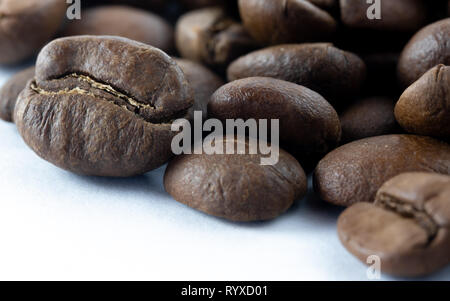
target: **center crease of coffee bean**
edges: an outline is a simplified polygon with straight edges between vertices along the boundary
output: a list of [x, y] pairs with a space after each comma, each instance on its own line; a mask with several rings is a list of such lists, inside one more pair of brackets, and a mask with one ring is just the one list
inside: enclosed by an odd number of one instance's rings
[[398, 199], [393, 196], [385, 194], [381, 194], [378, 198], [376, 204], [374, 204], [378, 206], [402, 216], [402, 217], [414, 219], [421, 228], [425, 230], [428, 235], [428, 241], [427, 246], [431, 243], [435, 237], [439, 229], [439, 226], [429, 214], [424, 210], [416, 208], [413, 204], [407, 203]]
[[48, 91], [38, 86], [35, 82], [31, 84], [31, 89], [37, 93], [43, 95], [52, 95], [75, 94], [87, 95], [95, 98], [99, 98], [109, 102], [111, 102], [135, 114], [147, 122], [154, 124], [170, 124], [177, 118], [183, 117], [188, 113], [188, 109], [179, 112], [175, 112], [171, 118], [156, 121], [141, 115], [142, 110], [156, 111], [157, 109], [151, 105], [142, 103], [118, 91], [111, 86], [97, 81], [88, 76], [75, 73], [73, 73], [56, 80], [62, 80], [72, 78], [86, 83], [94, 89], [103, 91], [125, 102], [127, 105], [120, 104], [95, 94], [90, 91], [78, 87], [71, 89], [66, 88], [58, 91]]

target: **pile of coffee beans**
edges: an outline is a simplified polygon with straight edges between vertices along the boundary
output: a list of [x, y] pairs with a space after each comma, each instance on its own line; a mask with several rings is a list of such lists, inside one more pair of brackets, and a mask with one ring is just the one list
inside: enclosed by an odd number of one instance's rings
[[[211, 215], [237, 222], [263, 221], [278, 217], [307, 194], [307, 175], [312, 174], [314, 191], [323, 201], [346, 208], [337, 221], [338, 235], [344, 246], [364, 263], [373, 255], [381, 258], [381, 271], [398, 276], [419, 276], [431, 273], [450, 264], [450, 0], [376, 0], [369, 3], [364, 0], [255, 0], [83, 1], [83, 7], [76, 7], [63, 0], [1, 0], [0, 5], [0, 64], [7, 66], [33, 60], [34, 65], [12, 77], [0, 90], [0, 119], [14, 122], [25, 143], [41, 157], [59, 167], [78, 174], [111, 177], [127, 177], [145, 173], [168, 163], [164, 178], [164, 188], [177, 201]], [[200, 112], [206, 128], [212, 132], [211, 120], [224, 124], [230, 120], [255, 123], [259, 131], [264, 130], [261, 120], [278, 120], [279, 138], [237, 131], [242, 137], [226, 135], [213, 138], [214, 149], [233, 149], [232, 153], [204, 152], [202, 142], [212, 142], [209, 135], [201, 133], [200, 142], [188, 139], [191, 150], [178, 156], [174, 154], [173, 143], [180, 130], [173, 130], [181, 118], [195, 124], [196, 112]], [[281, 146], [273, 164], [261, 164], [270, 148]], [[69, 18], [78, 11], [81, 19]]]

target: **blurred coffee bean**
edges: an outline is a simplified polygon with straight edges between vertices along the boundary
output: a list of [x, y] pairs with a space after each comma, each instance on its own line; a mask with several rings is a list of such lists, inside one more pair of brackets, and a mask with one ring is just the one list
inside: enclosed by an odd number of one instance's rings
[[28, 146], [44, 159], [59, 167], [75, 173], [94, 176], [127, 177], [142, 174], [159, 167], [168, 161], [172, 156], [171, 145], [172, 139], [176, 134], [171, 128], [172, 122], [179, 118], [188, 118], [193, 102], [193, 93], [181, 69], [167, 54], [152, 46], [124, 38], [107, 36], [78, 36], [56, 39], [43, 48], [37, 59], [35, 80], [29, 82], [18, 98], [15, 109], [14, 118], [18, 131]]
[[181, 17], [177, 23], [176, 28], [176, 42], [177, 48], [182, 57], [220, 69], [222, 71], [227, 67], [229, 63], [238, 57], [251, 51], [256, 47], [255, 43], [252, 38], [248, 35], [243, 26], [228, 16], [224, 9], [218, 7], [195, 10], [188, 13]]
[[444, 139], [450, 139], [450, 67], [442, 65], [438, 65], [427, 72], [403, 93], [395, 108], [395, 116], [402, 127], [407, 131], [415, 134], [431, 136]]
[[207, 106], [213, 93], [224, 84], [224, 81], [218, 76], [210, 70], [202, 65], [195, 62], [184, 59], [174, 58], [175, 62], [180, 66], [185, 75], [187, 80], [191, 86], [194, 92], [194, 100], [195, 98], [193, 109], [196, 111], [202, 111], [204, 119], [207, 117]]
[[427, 71], [439, 64], [450, 65], [450, 18], [445, 19], [429, 25], [420, 30], [409, 42], [404, 49], [399, 59], [398, 72], [398, 78], [403, 87], [406, 87], [410, 85], [422, 76]]
[[366, 78], [366, 67], [363, 61], [357, 55], [335, 48], [332, 44], [324, 43], [314, 43], [310, 44], [289, 44], [270, 47], [250, 53], [238, 59], [231, 64], [228, 69], [228, 79], [231, 81], [242, 78], [259, 76], [276, 78], [292, 82], [309, 88], [317, 92], [323, 96], [334, 105], [337, 106], [348, 103], [354, 96], [358, 94]]
[[34, 77], [35, 71], [35, 67], [33, 66], [15, 74], [13, 77], [12, 77], [1, 87], [0, 92], [0, 119], [5, 121], [12, 122], [14, 118], [13, 117], [14, 110], [18, 95], [20, 94], [25, 87], [28, 81]]
[[375, 136], [395, 133], [399, 131], [399, 127], [395, 119], [394, 110], [395, 101], [392, 99], [381, 97], [370, 97], [358, 101], [345, 110], [340, 116], [340, 119], [342, 127], [342, 143], [344, 144], [353, 141]]
[[124, 37], [151, 45], [166, 52], [171, 52], [174, 48], [174, 34], [172, 26], [163, 19], [156, 15], [141, 9], [124, 6], [116, 6], [102, 6], [88, 9], [82, 12], [82, 20], [74, 20], [69, 23], [62, 36], [87, 35], [108, 35]]
[[239, 0], [239, 8], [241, 17], [245, 27], [255, 40], [264, 45], [273, 45], [287, 43], [296, 43], [316, 41], [327, 41], [336, 30], [336, 22], [330, 14], [311, 3], [306, 1], [290, 0], [281, 1], [265, 0]]
[[39, 51], [40, 48], [53, 37], [59, 28], [62, 22], [66, 12], [66, 1], [56, 0], [3, 0], [0, 3], [0, 64], [11, 64], [21, 62]]
[[427, 16], [427, 11], [423, 0], [383, 0], [381, 4], [380, 19], [369, 19], [367, 15], [368, 13], [369, 7], [375, 5], [369, 3], [365, 0], [340, 0], [341, 18], [343, 23], [347, 26], [353, 28], [367, 28], [388, 31], [414, 31], [421, 27], [425, 23]]

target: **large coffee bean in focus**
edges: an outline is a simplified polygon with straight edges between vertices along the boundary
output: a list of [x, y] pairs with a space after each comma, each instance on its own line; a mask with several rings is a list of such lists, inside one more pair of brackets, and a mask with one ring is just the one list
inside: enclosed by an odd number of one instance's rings
[[119, 37], [87, 36], [80, 36], [54, 40], [43, 49], [39, 55], [36, 66], [36, 80], [31, 81], [19, 97], [16, 105], [14, 118], [19, 132], [27, 144], [41, 157], [57, 166], [76, 173], [89, 175], [123, 177], [141, 174], [161, 166], [172, 156], [171, 141], [176, 133], [171, 131], [172, 120], [187, 116], [193, 102], [192, 92], [181, 69], [170, 57], [158, 49], [142, 43]]
[[438, 270], [450, 263], [450, 231], [447, 227], [450, 223], [450, 176], [426, 173], [405, 173], [393, 178], [384, 184], [379, 190], [374, 204], [364, 203], [358, 203], [345, 210], [338, 220], [338, 232], [340, 240], [347, 249], [365, 264], [369, 256], [378, 256], [381, 261], [381, 272], [405, 277], [421, 276], [429, 274]]
[[341, 135], [341, 127], [337, 113], [329, 103], [319, 94], [305, 87], [288, 82], [271, 78], [254, 77], [234, 81], [218, 89], [211, 98], [208, 107], [209, 117], [216, 118], [224, 122], [228, 119], [241, 119], [245, 120], [252, 119], [267, 119], [270, 126], [270, 119], [278, 119], [280, 128], [280, 140], [281, 146], [293, 154], [302, 156], [323, 155], [338, 145]]
[[377, 191], [386, 180], [405, 172], [434, 172], [444, 174], [450, 174], [450, 145], [429, 137], [410, 135], [386, 135], [359, 140], [342, 146], [331, 152], [320, 161], [314, 173], [314, 184], [316, 193], [324, 200], [337, 205], [348, 206], [360, 202], [373, 202]]

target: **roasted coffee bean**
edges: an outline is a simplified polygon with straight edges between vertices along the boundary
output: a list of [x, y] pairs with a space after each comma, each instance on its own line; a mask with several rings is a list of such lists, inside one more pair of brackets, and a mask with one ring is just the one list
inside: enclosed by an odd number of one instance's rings
[[234, 81], [222, 87], [214, 93], [208, 106], [209, 116], [224, 121], [228, 119], [241, 119], [245, 120], [252, 119], [279, 119], [281, 146], [296, 155], [298, 154], [306, 156], [313, 155], [323, 155], [338, 145], [341, 135], [341, 127], [337, 113], [329, 103], [319, 94], [305, 87], [288, 82], [271, 78], [254, 77]]
[[0, 64], [10, 64], [19, 62], [27, 58], [37, 52], [58, 30], [63, 20], [66, 10], [66, 5], [65, 1], [57, 0], [2, 0], [0, 4]]
[[176, 26], [176, 41], [177, 49], [183, 57], [201, 63], [222, 69], [225, 69], [229, 63], [238, 57], [255, 49], [255, 43], [252, 38], [248, 35], [243, 26], [228, 16], [223, 8], [214, 7], [201, 9], [189, 12], [180, 18]]
[[172, 26], [163, 19], [156, 15], [141, 9], [117, 5], [118, 6], [110, 5], [91, 8], [82, 12], [82, 19], [71, 21], [63, 34], [64, 36], [87, 35], [106, 35], [119, 36], [145, 43], [160, 49], [166, 52], [171, 52], [174, 48], [174, 34]]
[[425, 23], [427, 16], [425, 2], [422, 0], [383, 0], [380, 13], [382, 18], [378, 20], [370, 19], [367, 16], [370, 4], [365, 0], [340, 0], [341, 18], [343, 23], [347, 26], [353, 28], [373, 29], [387, 31], [411, 31], [413, 32], [421, 27]]
[[207, 106], [213, 93], [224, 84], [223, 80], [214, 73], [207, 68], [202, 65], [195, 62], [183, 59], [176, 58], [175, 61], [180, 66], [193, 90], [195, 100], [193, 108], [196, 111], [202, 111], [203, 118], [207, 118]]
[[336, 29], [336, 22], [330, 14], [311, 3], [307, 1], [289, 0], [282, 1], [264, 0], [239, 0], [239, 10], [245, 27], [255, 40], [264, 45], [273, 45], [287, 43], [298, 43], [316, 41], [327, 41]]
[[19, 96], [15, 111], [15, 121], [20, 134], [28, 145], [41, 157], [60, 167], [76, 173], [89, 175], [123, 177], [141, 174], [158, 167], [165, 163], [171, 156], [171, 140], [176, 133], [171, 131], [172, 120], [186, 115], [193, 103], [193, 95], [182, 71], [172, 59], [160, 50], [145, 44], [118, 37], [88, 36], [79, 36], [55, 40], [46, 46], [39, 55], [36, 66], [36, 77]]
[[430, 70], [426, 73], [403, 93], [395, 108], [395, 116], [402, 127], [407, 131], [411, 133], [446, 139], [450, 139], [450, 67], [439, 65]]
[[427, 71], [439, 64], [450, 65], [450, 43], [448, 42], [450, 39], [450, 17], [427, 26], [414, 35], [403, 51], [400, 58], [398, 68], [398, 74], [399, 80], [404, 87], [407, 87], [416, 81]]
[[15, 106], [18, 96], [25, 87], [28, 81], [34, 77], [35, 71], [35, 67], [33, 66], [22, 71], [18, 73], [9, 79], [0, 90], [0, 119], [10, 122], [13, 121], [14, 110]]
[[392, 275], [407, 277], [427, 275], [442, 268], [450, 263], [450, 233], [449, 229], [450, 219], [450, 177], [438, 174], [422, 173], [405, 173], [394, 178], [385, 183], [378, 192], [374, 204], [362, 203], [357, 204], [345, 210], [338, 220], [338, 232], [340, 240], [347, 249], [358, 258], [366, 264], [368, 257], [374, 255], [379, 257], [381, 262], [381, 271]]
[[320, 161], [315, 171], [314, 178], [315, 191], [323, 200], [337, 205], [348, 206], [360, 202], [373, 202], [377, 191], [385, 181], [399, 174], [406, 172], [434, 172], [444, 174], [450, 174], [450, 145], [428, 137], [409, 135], [389, 135], [363, 139], [344, 145], [333, 151]]
[[315, 43], [311, 44], [283, 45], [266, 48], [251, 53], [238, 59], [229, 66], [228, 71], [228, 79], [232, 81], [237, 79], [257, 76], [270, 77], [276, 78], [296, 83], [307, 87], [323, 95], [326, 99], [334, 104], [346, 102], [358, 93], [364, 82], [366, 74], [366, 67], [363, 61], [357, 56], [351, 53], [340, 50], [327, 43]]
[[340, 119], [342, 127], [342, 142], [345, 143], [365, 138], [395, 133], [399, 131], [399, 127], [394, 116], [394, 109], [395, 103], [393, 99], [382, 97], [370, 97], [358, 101], [349, 107], [342, 113], [340, 115]]
[[178, 201], [184, 204], [208, 214], [234, 221], [245, 222], [273, 219], [283, 213], [292, 205], [294, 201], [303, 197], [307, 189], [307, 179], [301, 166], [293, 157], [284, 151], [280, 150], [278, 163], [274, 165], [260, 165], [261, 154], [249, 154], [249, 146], [248, 142], [228, 138], [215, 143], [231, 143], [237, 150], [240, 144], [245, 150], [244, 154], [183, 155], [176, 158], [168, 164], [164, 178], [164, 184], [166, 191]]

